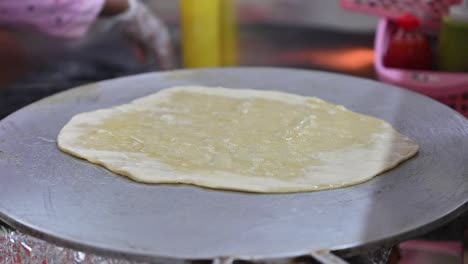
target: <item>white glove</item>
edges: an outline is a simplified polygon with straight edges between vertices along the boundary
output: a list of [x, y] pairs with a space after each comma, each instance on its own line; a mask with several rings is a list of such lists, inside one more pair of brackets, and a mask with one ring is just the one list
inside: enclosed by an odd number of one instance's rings
[[124, 13], [111, 17], [101, 18], [97, 26], [100, 31], [110, 31], [119, 30], [131, 38], [139, 42], [144, 47], [147, 54], [154, 56], [158, 63], [162, 69], [171, 69], [174, 65], [173, 54], [169, 32], [164, 23], [151, 12], [146, 5], [138, 0], [129, 0], [129, 9]]

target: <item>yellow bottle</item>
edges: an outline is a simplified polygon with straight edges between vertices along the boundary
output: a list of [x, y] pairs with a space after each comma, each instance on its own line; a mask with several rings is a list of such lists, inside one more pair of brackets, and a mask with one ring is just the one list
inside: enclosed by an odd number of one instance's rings
[[181, 17], [182, 39], [182, 50], [184, 67], [188, 68], [211, 67], [217, 67], [231, 65], [235, 65], [237, 56], [237, 36], [235, 16], [235, 0], [181, 0]]

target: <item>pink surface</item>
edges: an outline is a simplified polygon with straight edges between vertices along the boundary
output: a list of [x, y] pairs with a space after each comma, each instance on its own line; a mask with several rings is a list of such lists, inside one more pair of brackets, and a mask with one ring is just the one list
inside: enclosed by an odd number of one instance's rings
[[61, 37], [79, 37], [86, 33], [91, 24], [95, 21], [98, 14], [101, 10], [105, 0], [13, 0], [0, 0], [0, 24], [14, 26], [29, 26], [48, 34]]
[[415, 240], [411, 241], [404, 242], [399, 245], [399, 250], [401, 258], [398, 264], [458, 264], [462, 263], [463, 245], [459, 242], [438, 242], [424, 241]]

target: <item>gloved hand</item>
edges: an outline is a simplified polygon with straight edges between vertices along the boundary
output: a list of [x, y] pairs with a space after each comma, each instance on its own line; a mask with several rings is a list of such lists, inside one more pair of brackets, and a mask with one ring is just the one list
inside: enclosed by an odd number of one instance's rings
[[174, 60], [170, 37], [168, 30], [162, 21], [153, 14], [145, 4], [138, 0], [129, 0], [129, 6], [128, 10], [120, 14], [108, 17], [100, 18], [96, 26], [99, 31], [113, 31], [117, 30], [121, 31], [129, 37], [138, 42], [144, 47], [146, 53], [155, 58], [162, 69], [171, 69], [174, 65]]

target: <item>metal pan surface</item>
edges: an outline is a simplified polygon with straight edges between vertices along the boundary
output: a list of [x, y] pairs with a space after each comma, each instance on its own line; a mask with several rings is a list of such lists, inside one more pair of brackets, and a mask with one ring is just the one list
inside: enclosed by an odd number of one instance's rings
[[[88, 251], [142, 259], [211, 259], [219, 257], [230, 257], [244, 259], [270, 259], [296, 256], [317, 250], [341, 250], [360, 249], [382, 243], [391, 243], [428, 230], [448, 221], [466, 209], [468, 197], [468, 123], [465, 118], [448, 108], [428, 98], [394, 87], [373, 81], [320, 72], [272, 68], [227, 68], [153, 73], [101, 82], [70, 90], [42, 100], [20, 110], [0, 122], [0, 218], [19, 229], [58, 244]], [[293, 194], [261, 195], [212, 190], [189, 186], [139, 184], [59, 151], [55, 141], [59, 131], [74, 114], [124, 103], [174, 85], [200, 85], [277, 90], [310, 96], [316, 96], [358, 112], [384, 119], [418, 143], [421, 148], [417, 156], [394, 169], [368, 182], [356, 186], [335, 190]]]

